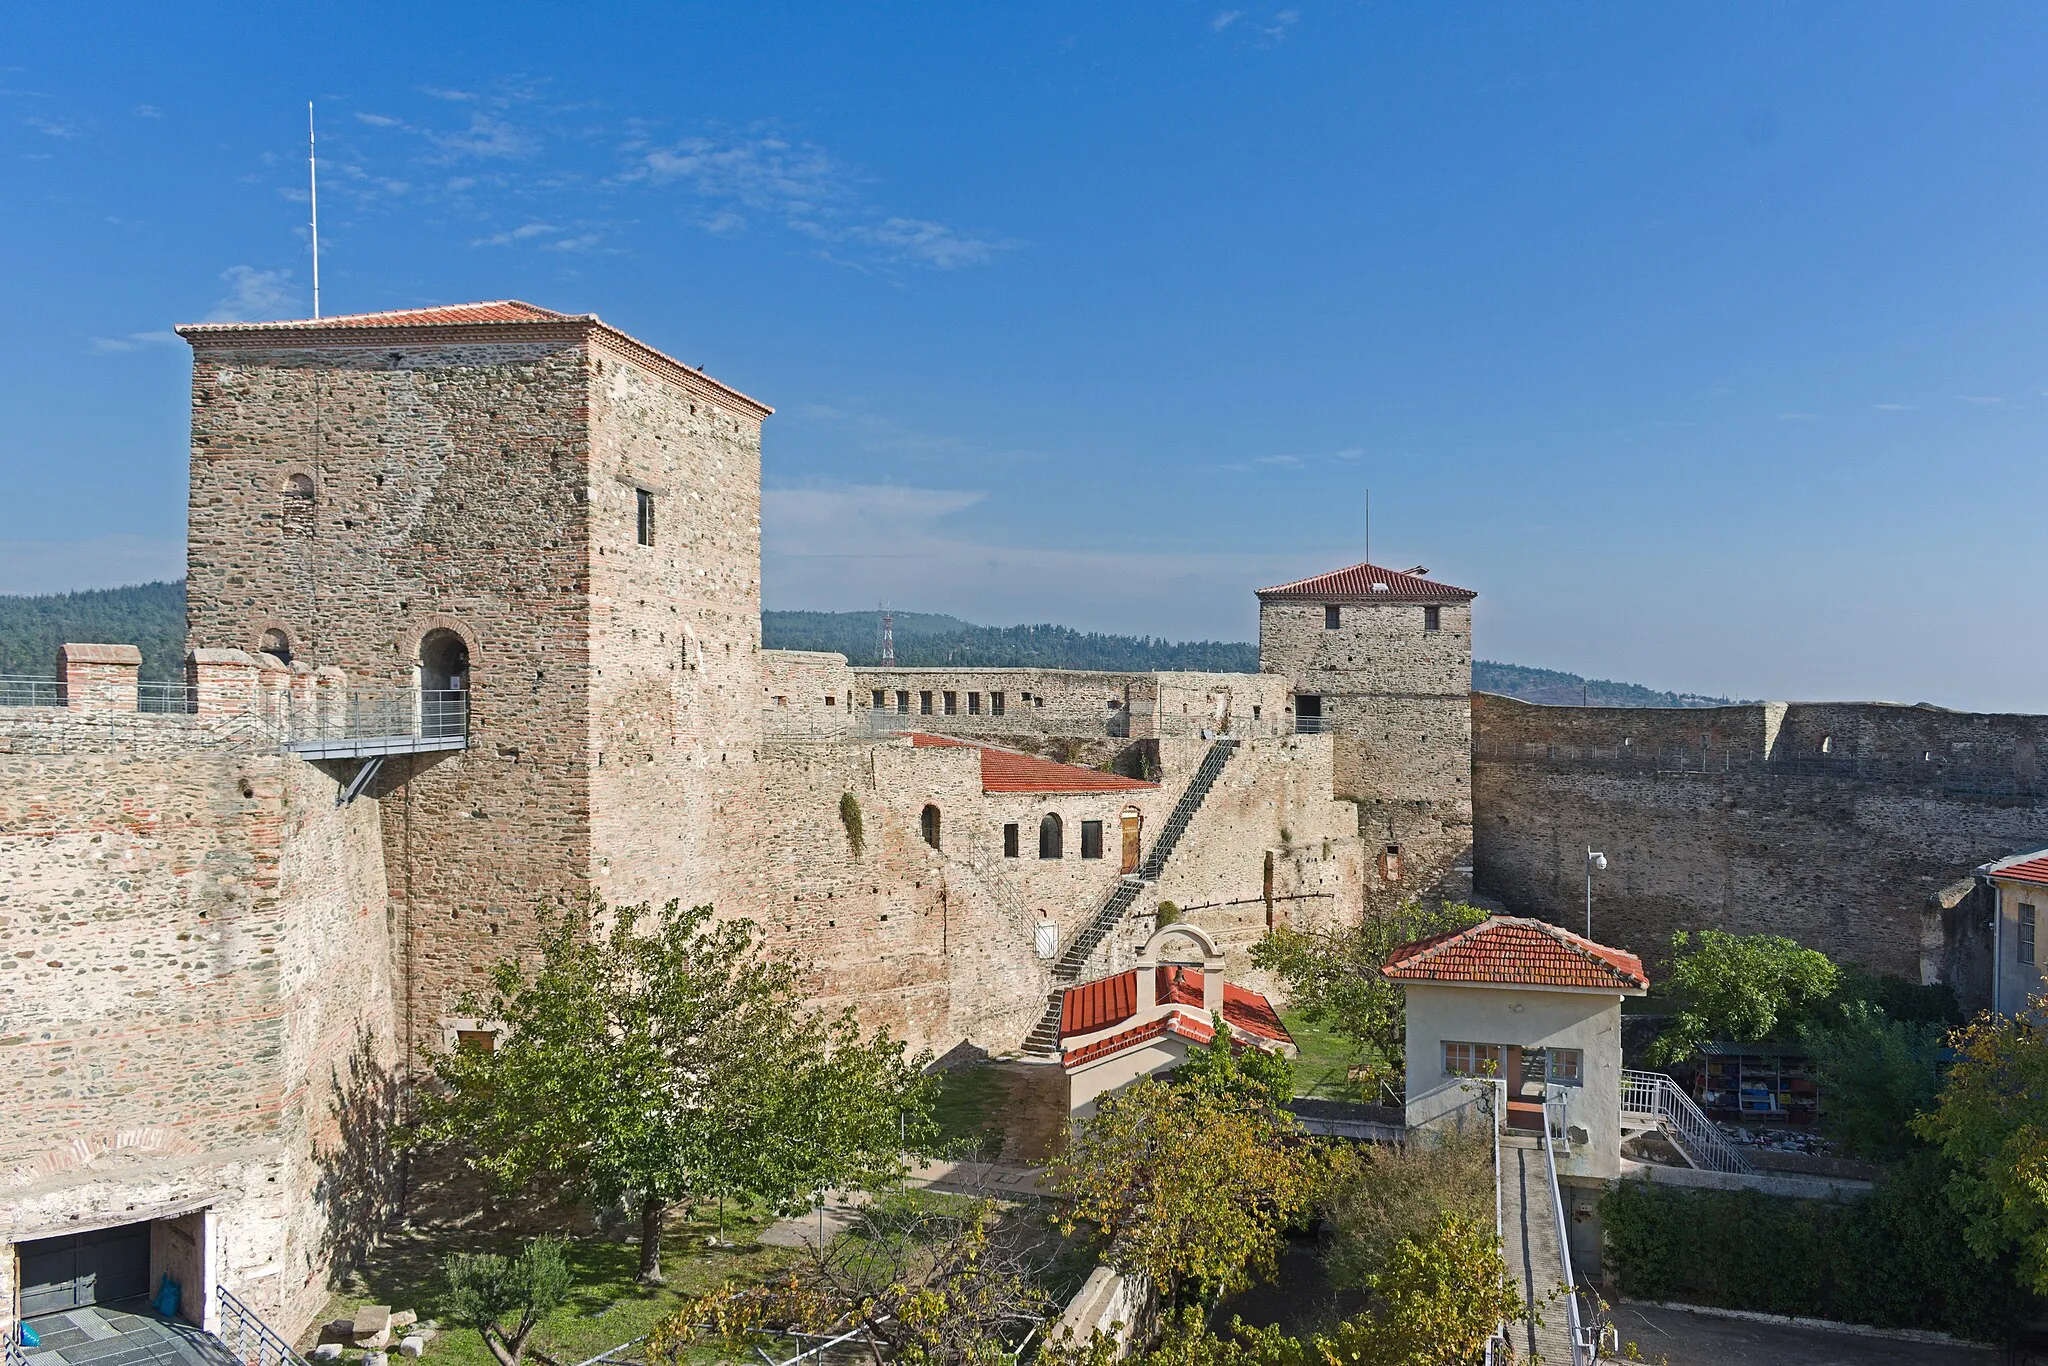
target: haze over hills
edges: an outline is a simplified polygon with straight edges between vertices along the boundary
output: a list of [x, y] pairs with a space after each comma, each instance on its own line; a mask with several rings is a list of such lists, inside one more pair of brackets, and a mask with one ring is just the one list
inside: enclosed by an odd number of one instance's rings
[[[1250, 672], [1258, 669], [1257, 645], [1244, 642], [1174, 642], [1155, 637], [1083, 632], [1053, 624], [983, 626], [946, 615], [899, 611], [892, 614], [897, 662], [909, 666], [1045, 667], [1102, 670], [1172, 670]], [[182, 580], [50, 595], [0, 597], [0, 674], [49, 677], [57, 647], [66, 641], [137, 644], [143, 653], [142, 677], [171, 680], [182, 676], [185, 604]], [[1644, 707], [1701, 707], [1727, 704], [1730, 699], [1656, 690], [1630, 683], [1588, 679], [1567, 672], [1477, 660], [1472, 671], [1474, 688], [1545, 704]], [[879, 662], [880, 612], [769, 611], [761, 614], [765, 648], [834, 651], [860, 666]]]

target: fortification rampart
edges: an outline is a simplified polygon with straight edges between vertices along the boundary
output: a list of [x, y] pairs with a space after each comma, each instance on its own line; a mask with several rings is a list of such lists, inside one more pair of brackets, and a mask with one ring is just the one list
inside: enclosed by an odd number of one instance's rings
[[2040, 780], [2037, 757], [2048, 738], [2048, 717], [1970, 714], [1884, 703], [1764, 703], [1700, 710], [1550, 707], [1475, 693], [1475, 866], [1479, 888], [1515, 909], [1583, 928], [1585, 848], [1605, 851], [1611, 866], [1595, 878], [1595, 932], [1603, 939], [1659, 960], [1674, 930], [1707, 927], [1787, 934], [1841, 959], [1923, 980], [1950, 980], [1971, 949], [1970, 902], [1939, 896], [1983, 861], [2048, 842], [2048, 788]]
[[[0, 1127], [0, 1240], [156, 1219], [154, 1263], [178, 1267], [198, 1309], [213, 1284], [225, 1284], [285, 1331], [294, 1331], [325, 1303], [328, 1269], [360, 1251], [353, 1239], [374, 1229], [394, 1174], [382, 1141], [393, 1016], [381, 830], [375, 801], [337, 805], [337, 777], [284, 752], [248, 725], [257, 670], [229, 670], [225, 681], [201, 661], [194, 671], [211, 708], [198, 713], [139, 714], [132, 672], [69, 694], [70, 706], [0, 707], [0, 1082], [8, 1117]], [[0, 1323], [9, 1318], [12, 1279], [0, 1285]]]

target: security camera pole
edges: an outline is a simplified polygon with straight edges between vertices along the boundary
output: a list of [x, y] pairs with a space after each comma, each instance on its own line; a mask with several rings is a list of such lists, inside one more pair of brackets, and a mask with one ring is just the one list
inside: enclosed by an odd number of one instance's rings
[[1605, 870], [1608, 864], [1606, 855], [1588, 846], [1586, 852], [1586, 938], [1592, 939], [1592, 901], [1593, 875], [1596, 870]]

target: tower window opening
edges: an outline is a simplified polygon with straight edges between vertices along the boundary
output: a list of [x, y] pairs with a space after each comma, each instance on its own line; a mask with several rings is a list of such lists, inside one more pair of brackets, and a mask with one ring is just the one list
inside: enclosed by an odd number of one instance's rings
[[1440, 631], [1440, 607], [1432, 605], [1423, 607], [1423, 629], [1427, 633]]
[[933, 693], [929, 691], [922, 691], [919, 696], [920, 700], [919, 710], [922, 715], [933, 715]]
[[896, 710], [899, 715], [908, 715], [910, 710], [909, 697], [909, 692], [905, 690], [899, 690], [896, 694]]
[[655, 543], [655, 496], [651, 491], [639, 488], [636, 492], [637, 512], [637, 531], [638, 545], [652, 547]]
[[922, 837], [929, 846], [936, 850], [941, 847], [941, 811], [936, 805], [926, 804], [921, 813], [920, 823]]
[[1004, 857], [1013, 859], [1020, 857], [1020, 827], [1018, 823], [1013, 822], [1004, 824], [1002, 829]]
[[991, 715], [999, 717], [1005, 715], [1005, 694], [999, 691], [989, 693], [989, 706]]
[[463, 735], [467, 729], [469, 696], [471, 681], [468, 647], [459, 634], [444, 628], [430, 631], [422, 638], [419, 653], [420, 703], [421, 734], [429, 736]]
[[1103, 822], [1099, 820], [1083, 820], [1081, 824], [1081, 844], [1080, 855], [1082, 859], [1099, 859], [1103, 857]]
[[1337, 604], [1325, 604], [1324, 609], [1324, 629], [1329, 630], [1339, 629], [1341, 625], [1341, 606]]
[[292, 651], [289, 638], [284, 631], [277, 629], [268, 629], [263, 634], [260, 646], [260, 652], [269, 654], [288, 666], [292, 661]]
[[1049, 860], [1063, 858], [1063, 826], [1058, 814], [1047, 812], [1041, 820], [1039, 830], [1039, 858]]

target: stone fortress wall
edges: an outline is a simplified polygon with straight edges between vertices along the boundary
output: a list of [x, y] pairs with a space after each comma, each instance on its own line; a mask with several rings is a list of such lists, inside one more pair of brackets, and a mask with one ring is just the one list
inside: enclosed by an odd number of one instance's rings
[[245, 723], [261, 673], [247, 655], [197, 667], [202, 715], [138, 714], [133, 648], [124, 687], [72, 688], [52, 706], [0, 707], [0, 1084], [7, 1118], [0, 1128], [0, 1325], [12, 1318], [12, 1243], [28, 1237], [156, 1218], [152, 1272], [171, 1270], [196, 1291], [210, 1282], [183, 1269], [195, 1248], [208, 1246], [216, 1277], [272, 1322], [296, 1327], [325, 1304], [329, 1269], [348, 1256], [350, 1235], [375, 1227], [388, 1186], [360, 1139], [381, 1120], [395, 1050], [383, 835], [376, 802], [337, 805], [337, 776], [278, 750]]
[[1969, 1006], [1988, 1005], [1987, 914], [1965, 884], [1973, 867], [2048, 842], [2048, 787], [2040, 776], [2040, 756], [2048, 750], [2048, 716], [1974, 714], [1886, 703], [1763, 703], [1707, 709], [1552, 708], [1480, 693], [1474, 697], [1475, 876], [1481, 889], [1517, 910], [1583, 929], [1585, 848], [1605, 851], [1611, 866], [1595, 880], [1595, 935], [1658, 962], [1676, 929], [1709, 927], [1786, 934], [1839, 959], [1923, 981], [1950, 981]]

